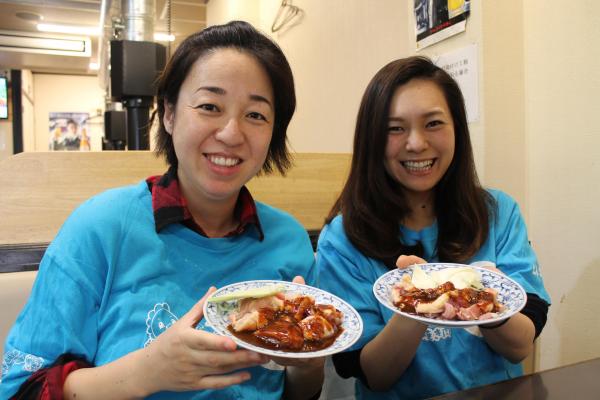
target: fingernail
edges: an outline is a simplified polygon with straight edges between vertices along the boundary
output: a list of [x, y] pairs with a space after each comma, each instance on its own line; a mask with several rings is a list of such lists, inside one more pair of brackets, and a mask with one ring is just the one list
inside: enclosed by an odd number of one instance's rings
[[236, 349], [236, 347], [235, 343], [229, 341], [225, 341], [224, 343], [223, 341], [223, 348], [228, 351], [232, 351]]

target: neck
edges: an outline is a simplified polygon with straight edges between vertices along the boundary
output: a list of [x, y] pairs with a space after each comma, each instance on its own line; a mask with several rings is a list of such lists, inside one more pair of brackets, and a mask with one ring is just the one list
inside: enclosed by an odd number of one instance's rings
[[408, 204], [411, 211], [409, 215], [406, 216], [402, 222], [403, 225], [412, 230], [420, 230], [434, 223], [436, 217], [434, 207], [434, 196], [433, 192], [421, 193], [416, 193], [405, 193]]
[[209, 238], [223, 237], [235, 229], [239, 223], [235, 217], [234, 212], [238, 196], [232, 196], [231, 198], [223, 200], [219, 199], [217, 200], [204, 197], [195, 196], [187, 191], [182, 187], [182, 193], [187, 202], [187, 206], [196, 224], [198, 224]]

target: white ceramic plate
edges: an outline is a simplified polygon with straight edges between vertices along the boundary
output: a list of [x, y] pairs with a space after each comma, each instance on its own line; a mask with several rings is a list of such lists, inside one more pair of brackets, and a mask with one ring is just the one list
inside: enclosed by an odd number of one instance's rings
[[498, 293], [497, 300], [506, 307], [496, 318], [483, 320], [465, 321], [445, 320], [426, 317], [401, 311], [391, 302], [391, 290], [395, 283], [399, 282], [406, 273], [412, 276], [413, 267], [409, 267], [405, 269], [394, 269], [381, 276], [373, 285], [373, 292], [378, 301], [391, 310], [406, 317], [432, 325], [451, 327], [467, 327], [472, 326], [498, 323], [506, 319], [519, 312], [524, 306], [527, 299], [525, 291], [518, 283], [504, 275], [491, 271], [487, 269], [468, 265], [448, 263], [419, 264], [419, 266], [423, 271], [427, 273], [448, 268], [465, 267], [473, 268], [481, 273], [482, 279], [482, 284], [487, 288], [495, 289]]
[[315, 303], [331, 305], [343, 313], [342, 331], [333, 344], [326, 348], [317, 351], [305, 352], [291, 352], [268, 349], [251, 344], [240, 339], [233, 335], [227, 328], [230, 324], [227, 307], [211, 302], [205, 302], [204, 309], [204, 316], [208, 324], [218, 334], [229, 337], [241, 347], [260, 353], [276, 357], [299, 358], [305, 358], [322, 357], [340, 352], [348, 348], [358, 340], [363, 330], [363, 322], [358, 312], [346, 302], [332, 294], [314, 287], [289, 282], [270, 280], [258, 280], [241, 282], [222, 287], [212, 294], [211, 297], [222, 296], [233, 292], [278, 284], [285, 284], [286, 291], [311, 296], [315, 299]]

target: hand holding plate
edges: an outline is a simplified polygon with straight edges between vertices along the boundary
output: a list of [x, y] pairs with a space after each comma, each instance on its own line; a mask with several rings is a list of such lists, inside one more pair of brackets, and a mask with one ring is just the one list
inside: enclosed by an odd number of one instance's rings
[[140, 374], [150, 388], [150, 393], [167, 390], [176, 391], [198, 390], [224, 387], [241, 383], [250, 378], [250, 373], [238, 370], [267, 362], [267, 358], [254, 352], [243, 350], [236, 350], [237, 346], [230, 338], [195, 329], [196, 324], [203, 318], [203, 309], [206, 298], [216, 290], [212, 287], [200, 301], [193, 306], [186, 314], [163, 333], [147, 347], [141, 351], [145, 353], [140, 362]]

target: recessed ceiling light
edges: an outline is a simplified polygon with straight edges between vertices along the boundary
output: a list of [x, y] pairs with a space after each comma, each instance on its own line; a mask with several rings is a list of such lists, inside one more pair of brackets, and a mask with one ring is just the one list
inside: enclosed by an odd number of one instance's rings
[[33, 12], [25, 11], [18, 11], [20, 12], [16, 12], [15, 16], [23, 20], [30, 22], [37, 22], [43, 20], [43, 16], [39, 14]]

